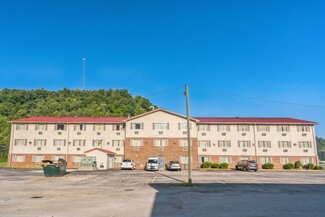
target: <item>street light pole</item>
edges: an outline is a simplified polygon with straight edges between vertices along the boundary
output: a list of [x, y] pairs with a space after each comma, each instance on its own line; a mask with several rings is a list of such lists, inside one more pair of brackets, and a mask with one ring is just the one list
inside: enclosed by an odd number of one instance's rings
[[190, 117], [189, 100], [188, 85], [187, 83], [185, 87], [186, 105], [187, 123], [187, 134], [188, 152], [188, 183], [191, 184], [192, 184], [191, 169], [192, 171], [191, 150], [191, 145], [190, 128]]

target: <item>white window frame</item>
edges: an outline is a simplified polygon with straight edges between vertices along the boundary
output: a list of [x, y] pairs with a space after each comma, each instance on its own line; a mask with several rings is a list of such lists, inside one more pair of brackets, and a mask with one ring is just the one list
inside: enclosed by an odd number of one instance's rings
[[25, 155], [14, 155], [13, 160], [13, 162], [25, 162]]
[[85, 140], [81, 139], [74, 139], [73, 142], [73, 146], [80, 147], [85, 147], [85, 142], [86, 144]]
[[106, 129], [106, 125], [104, 124], [94, 124], [93, 126], [93, 130], [96, 131], [105, 131]]
[[131, 139], [130, 142], [130, 146], [139, 147], [139, 146], [143, 146], [143, 139]]
[[297, 131], [300, 132], [310, 132], [310, 126], [308, 125], [298, 125], [297, 127]]
[[74, 155], [73, 158], [73, 162], [76, 163], [81, 163], [81, 161], [83, 157], [84, 156], [78, 155]]
[[268, 125], [257, 125], [257, 131], [262, 132], [270, 132], [270, 126]]
[[15, 139], [15, 146], [26, 146], [27, 144], [27, 139]]
[[259, 159], [259, 163], [261, 164], [272, 163], [272, 157], [264, 156], [260, 156]]
[[53, 144], [53, 146], [58, 147], [64, 147], [66, 144], [66, 140], [64, 139], [54, 139]]
[[225, 148], [230, 148], [231, 146], [231, 141], [229, 140], [218, 140], [218, 147]]
[[251, 141], [247, 140], [239, 140], [238, 143], [238, 147], [241, 148], [247, 148], [251, 147]]
[[[188, 164], [188, 156], [179, 156], [179, 162], [182, 164]], [[191, 163], [193, 163], [193, 158], [191, 155]]]
[[299, 148], [312, 148], [312, 142], [310, 141], [298, 141], [298, 144]]
[[16, 130], [28, 130], [28, 124], [18, 123], [20, 124], [16, 124]]
[[206, 124], [201, 124], [203, 125], [198, 125], [198, 131], [202, 131], [207, 132], [205, 131], [210, 131], [210, 125]]
[[124, 140], [113, 140], [112, 143], [113, 148], [114, 146], [119, 147], [123, 147], [124, 145]]
[[164, 147], [168, 146], [168, 139], [154, 139], [154, 146], [160, 147]]
[[47, 142], [47, 140], [45, 139], [35, 139], [34, 142], [34, 146], [39, 147], [45, 147]]
[[290, 126], [288, 125], [278, 125], [277, 127], [277, 131], [280, 132], [290, 132]]
[[43, 159], [44, 161], [44, 155], [32, 155], [32, 162], [34, 162], [38, 163], [42, 162]]
[[258, 147], [261, 148], [271, 148], [271, 141], [258, 141]]
[[291, 148], [292, 146], [291, 145], [291, 141], [278, 141], [278, 147], [281, 148]]
[[231, 156], [219, 156], [219, 163], [226, 163], [230, 164], [232, 161]]
[[169, 128], [169, 123], [153, 123], [153, 129], [156, 130], [168, 130]]
[[209, 140], [198, 140], [198, 147], [204, 148], [208, 147], [211, 147], [211, 141]]
[[230, 125], [220, 124], [221, 125], [217, 125], [217, 131], [222, 132], [229, 132], [230, 130]]
[[250, 125], [238, 125], [237, 127], [237, 131], [240, 132], [250, 132]]
[[284, 157], [280, 157], [280, 164], [285, 165], [283, 164], [291, 163], [291, 161], [290, 157], [286, 157], [288, 156]]
[[52, 159], [54, 160], [52, 161], [58, 161], [61, 157], [61, 159], [65, 159], [64, 156], [65, 155], [53, 155]]

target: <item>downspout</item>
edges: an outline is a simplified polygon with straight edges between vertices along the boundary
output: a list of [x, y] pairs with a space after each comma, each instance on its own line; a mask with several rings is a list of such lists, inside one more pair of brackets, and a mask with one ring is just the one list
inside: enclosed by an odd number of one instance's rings
[[254, 140], [255, 153], [255, 157], [256, 163], [258, 163], [257, 150], [256, 137], [255, 132], [256, 122], [253, 126], [253, 130]]
[[8, 166], [11, 166], [12, 162], [12, 158], [13, 146], [14, 140], [13, 142], [14, 136], [14, 123], [11, 122], [11, 136], [10, 140], [9, 153], [10, 157], [9, 159]]
[[316, 163], [317, 167], [319, 164], [318, 159], [317, 148], [317, 144], [315, 134], [315, 128], [314, 130], [315, 126], [314, 124], [312, 127], [313, 142], [314, 144], [314, 150], [316, 159]]

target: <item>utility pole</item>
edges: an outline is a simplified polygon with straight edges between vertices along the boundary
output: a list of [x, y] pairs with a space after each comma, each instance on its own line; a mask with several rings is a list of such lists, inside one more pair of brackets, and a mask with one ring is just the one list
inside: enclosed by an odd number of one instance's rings
[[192, 171], [191, 152], [191, 145], [190, 128], [190, 116], [189, 101], [188, 84], [186, 84], [185, 88], [186, 104], [187, 122], [187, 134], [188, 152], [188, 183], [191, 184], [192, 184], [191, 169]]
[[82, 59], [83, 63], [82, 64], [82, 90], [86, 89], [85, 88], [85, 69], [86, 59], [84, 56]]

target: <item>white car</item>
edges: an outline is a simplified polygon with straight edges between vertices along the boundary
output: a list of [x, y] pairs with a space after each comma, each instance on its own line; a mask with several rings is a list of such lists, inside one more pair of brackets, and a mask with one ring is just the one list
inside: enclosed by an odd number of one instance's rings
[[180, 161], [171, 161], [165, 165], [166, 170], [174, 170], [181, 171], [181, 166], [179, 162]]
[[134, 170], [135, 168], [135, 162], [131, 159], [124, 159], [121, 164], [121, 169], [129, 169]]
[[146, 170], [157, 171], [159, 170], [159, 165], [158, 158], [156, 157], [149, 157], [147, 161], [146, 168]]

